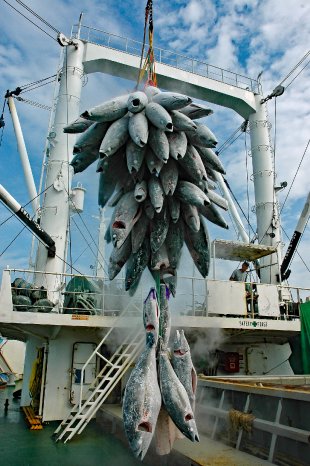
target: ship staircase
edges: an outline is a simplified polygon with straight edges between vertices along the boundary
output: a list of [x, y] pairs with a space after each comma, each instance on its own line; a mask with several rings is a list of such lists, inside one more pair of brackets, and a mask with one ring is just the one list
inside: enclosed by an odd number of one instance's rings
[[[81, 434], [89, 422], [95, 415], [127, 370], [131, 366], [142, 349], [144, 344], [144, 329], [137, 329], [137, 327], [127, 328], [127, 332], [121, 343], [109, 359], [102, 354], [104, 346], [109, 341], [115, 341], [119, 336], [121, 322], [126, 321], [127, 308], [117, 319], [114, 326], [110, 329], [98, 345], [84, 365], [81, 371], [81, 380], [79, 402], [74, 405], [67, 418], [63, 420], [54, 433], [54, 437], [57, 442], [61, 440], [65, 443], [72, 439], [74, 435]], [[87, 390], [84, 396], [85, 385], [83, 385], [86, 370], [89, 365], [94, 363], [97, 358], [103, 362], [103, 366]]]

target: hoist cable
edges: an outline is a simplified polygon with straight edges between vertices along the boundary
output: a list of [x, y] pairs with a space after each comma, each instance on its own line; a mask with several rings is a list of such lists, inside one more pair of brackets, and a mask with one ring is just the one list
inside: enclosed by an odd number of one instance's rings
[[303, 154], [293, 179], [288, 192], [284, 201], [281, 208], [280, 213], [280, 215], [282, 211], [287, 200], [291, 190], [294, 183], [299, 170], [306, 153], [308, 149], [310, 143], [310, 139], [309, 139], [306, 145], [306, 147]]
[[298, 73], [286, 86], [286, 90], [294, 81], [302, 72], [310, 63], [310, 61], [307, 62], [307, 63]]
[[58, 34], [60, 34], [60, 31], [58, 30], [43, 18], [39, 15], [33, 10], [28, 6], [20, 0], [14, 0], [23, 7], [29, 12], [51, 29]]
[[48, 36], [57, 42], [58, 42], [57, 39], [43, 29], [38, 25], [31, 20], [31, 19], [26, 16], [20, 11], [17, 9], [6, 0], [3, 0], [4, 2], [12, 8], [18, 13], [26, 19], [36, 27], [39, 29]]
[[293, 68], [285, 77], [280, 83], [279, 85], [282, 86], [283, 84], [301, 64], [310, 54], [310, 49], [301, 59]]

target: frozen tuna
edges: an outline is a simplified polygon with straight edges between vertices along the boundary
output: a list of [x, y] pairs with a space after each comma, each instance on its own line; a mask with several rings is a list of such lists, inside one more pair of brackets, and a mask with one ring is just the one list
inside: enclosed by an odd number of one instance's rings
[[152, 101], [158, 104], [159, 104], [166, 109], [170, 111], [173, 110], [177, 110], [182, 108], [188, 105], [192, 102], [191, 98], [185, 95], [177, 93], [171, 92], [162, 92], [158, 94], [153, 96]]
[[188, 395], [191, 406], [194, 412], [195, 406], [195, 396], [197, 385], [197, 374], [192, 362], [189, 345], [182, 329], [180, 332], [177, 329], [173, 345], [172, 364], [175, 372], [185, 389]]
[[99, 149], [100, 157], [105, 157], [110, 156], [116, 153], [120, 147], [122, 147], [126, 142], [129, 136], [128, 129], [128, 125], [129, 119], [128, 114], [117, 121], [113, 122], [107, 131], [103, 139]]
[[144, 109], [148, 102], [148, 99], [145, 93], [141, 91], [137, 91], [129, 95], [127, 103], [128, 110], [132, 113], [136, 113], [140, 112]]
[[136, 145], [140, 147], [144, 147], [147, 143], [148, 139], [148, 122], [144, 112], [140, 112], [131, 116], [129, 119], [128, 129], [130, 136], [132, 140]]
[[146, 107], [145, 112], [148, 119], [155, 127], [165, 131], [173, 132], [173, 126], [171, 117], [167, 111], [160, 105], [154, 102], [150, 102]]
[[121, 246], [129, 234], [134, 224], [139, 218], [141, 214], [140, 204], [136, 202], [134, 197], [133, 192], [128, 192], [122, 197], [115, 208], [112, 216], [111, 233], [113, 245], [118, 248]]
[[82, 117], [80, 117], [75, 120], [63, 128], [63, 132], [66, 133], [72, 134], [81, 133], [83, 132], [91, 126], [94, 122], [90, 120], [86, 119]]
[[111, 122], [123, 117], [127, 113], [128, 109], [127, 105], [128, 101], [128, 95], [123, 95], [125, 96], [120, 96], [106, 102], [90, 109], [82, 113], [81, 117], [83, 117], [90, 120], [102, 122]]
[[147, 335], [146, 346], [130, 376], [126, 386], [123, 405], [123, 416], [125, 432], [131, 449], [136, 457], [142, 460], [147, 452], [152, 439], [161, 405], [161, 395], [157, 379], [156, 360], [156, 341], [151, 331]]

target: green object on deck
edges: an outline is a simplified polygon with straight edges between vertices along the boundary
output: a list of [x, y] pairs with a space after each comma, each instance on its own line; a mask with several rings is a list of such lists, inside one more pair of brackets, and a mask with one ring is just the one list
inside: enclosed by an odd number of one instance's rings
[[76, 276], [70, 280], [66, 287], [64, 304], [63, 306], [65, 314], [87, 314], [94, 315], [98, 314], [101, 308], [102, 284], [99, 280], [95, 280], [80, 276]]
[[302, 356], [303, 368], [304, 374], [310, 374], [310, 302], [300, 304], [301, 333], [301, 342]]

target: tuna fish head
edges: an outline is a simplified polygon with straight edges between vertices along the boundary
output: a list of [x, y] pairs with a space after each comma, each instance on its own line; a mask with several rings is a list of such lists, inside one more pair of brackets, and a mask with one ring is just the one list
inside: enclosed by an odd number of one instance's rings
[[157, 344], [158, 339], [159, 327], [159, 320], [160, 312], [157, 298], [157, 294], [154, 288], [151, 288], [150, 292], [144, 302], [143, 311], [143, 318], [144, 326], [146, 331], [147, 339], [146, 341], [148, 346], [154, 346], [151, 345], [150, 334], [153, 336], [154, 344]]
[[190, 351], [190, 348], [187, 341], [183, 331], [182, 329], [180, 333], [177, 329], [176, 334], [176, 336], [174, 341], [173, 348], [174, 356], [177, 357], [181, 357], [183, 356]]

